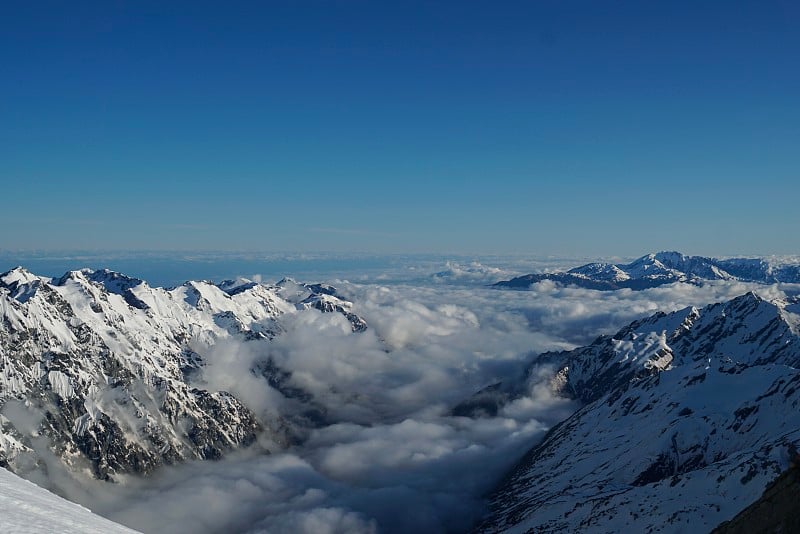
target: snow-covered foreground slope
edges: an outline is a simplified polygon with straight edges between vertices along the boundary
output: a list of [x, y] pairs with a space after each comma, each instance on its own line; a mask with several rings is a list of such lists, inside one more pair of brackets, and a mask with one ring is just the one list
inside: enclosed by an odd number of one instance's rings
[[136, 532], [92, 513], [87, 509], [59, 497], [23, 479], [4, 469], [0, 469], [0, 531], [11, 534], [39, 534], [48, 532], [64, 534], [96, 534], [133, 533]]
[[591, 345], [571, 352], [545, 355], [544, 359], [562, 364], [563, 392], [586, 403], [583, 408], [550, 431], [542, 443], [530, 451], [492, 498], [490, 514], [480, 531], [592, 532], [707, 532], [758, 498], [767, 486], [788, 464], [788, 446], [800, 442], [800, 318], [786, 302], [768, 302], [751, 293], [728, 302], [655, 316], [632, 324], [611, 337], [602, 337]]
[[697, 284], [711, 280], [741, 281], [766, 284], [779, 283], [800, 283], [800, 265], [793, 263], [784, 263], [758, 258], [743, 258], [721, 259], [697, 256], [687, 256], [677, 252], [659, 252], [643, 256], [628, 264], [591, 263], [571, 269], [567, 271], [525, 275], [494, 284], [498, 287], [524, 289], [535, 283], [547, 280], [563, 284], [598, 290], [615, 290], [624, 288], [636, 290], [640, 290], [677, 282]]

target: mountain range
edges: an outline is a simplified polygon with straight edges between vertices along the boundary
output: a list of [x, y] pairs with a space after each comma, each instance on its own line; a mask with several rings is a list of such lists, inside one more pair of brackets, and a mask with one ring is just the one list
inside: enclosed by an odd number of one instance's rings
[[562, 272], [529, 274], [496, 283], [495, 287], [504, 288], [527, 289], [532, 284], [544, 281], [551, 281], [564, 285], [568, 285], [597, 290], [616, 290], [626, 288], [636, 290], [640, 290], [677, 282], [697, 284], [712, 280], [721, 280], [751, 282], [767, 284], [778, 283], [800, 283], [800, 263], [782, 263], [759, 258], [742, 258], [720, 259], [698, 256], [687, 256], [677, 252], [659, 252], [643, 256], [627, 264], [591, 263]]
[[[577, 349], [541, 354], [520, 370], [520, 378], [492, 384], [453, 408], [454, 417], [492, 418], [510, 401], [529, 395], [545, 369], [553, 394], [575, 400], [580, 408], [548, 432], [501, 481], [489, 498], [489, 512], [475, 530], [525, 532], [709, 531], [756, 502], [791, 461], [800, 443], [800, 298], [767, 300], [751, 292], [725, 302], [653, 315]], [[53, 457], [68, 470], [111, 482], [126, 474], [148, 475], [164, 465], [195, 459], [214, 460], [245, 446], [279, 451], [303, 439], [309, 430], [331, 423], [323, 405], [291, 380], [291, 373], [269, 358], [253, 360], [248, 375], [281, 395], [281, 407], [258, 409], [232, 392], [206, 382], [204, 370], [218, 363], [218, 348], [229, 341], [252, 348], [280, 336], [297, 313], [324, 313], [355, 337], [370, 327], [334, 286], [285, 280], [270, 285], [242, 279], [219, 282], [191, 281], [172, 288], [151, 287], [147, 282], [108, 270], [72, 270], [57, 278], [40, 277], [18, 267], [0, 275], [0, 466], [20, 474], [51, 469]], [[655, 278], [668, 263], [670, 271], [683, 260], [683, 274], [703, 272], [705, 259], [674, 257], [661, 253], [624, 271], [627, 276], [643, 272]], [[707, 276], [736, 276], [763, 271], [734, 262], [725, 270], [706, 270]], [[789, 281], [790, 267], [769, 271]]]
[[[52, 453], [73, 471], [85, 471], [99, 479], [112, 479], [119, 473], [149, 474], [159, 466], [191, 459], [218, 459], [230, 450], [253, 444], [258, 437], [270, 439], [279, 446], [293, 441], [303, 418], [291, 421], [281, 413], [255, 413], [230, 392], [206, 389], [201, 370], [214, 358], [214, 347], [226, 339], [255, 343], [272, 338], [283, 330], [282, 318], [309, 308], [342, 315], [354, 333], [366, 330], [366, 321], [350, 311], [351, 303], [338, 297], [335, 288], [325, 285], [308, 285], [285, 279], [272, 286], [241, 279], [218, 283], [192, 281], [171, 289], [150, 287], [146, 282], [107, 270], [71, 270], [58, 279], [37, 276], [19, 267], [0, 275], [0, 464], [17, 472], [46, 468], [45, 458]], [[267, 360], [251, 371], [293, 402], [315, 409], [310, 395], [286, 384], [289, 374]]]
[[[477, 530], [484, 532], [648, 532], [709, 531], [756, 500], [772, 480], [786, 468], [800, 439], [800, 308], [795, 300], [769, 302], [751, 292], [727, 302], [655, 315], [630, 325], [611, 336], [602, 336], [591, 345], [566, 352], [543, 354], [533, 365], [556, 365], [552, 386], [563, 395], [580, 400], [584, 407], [550, 430], [542, 442], [531, 449], [491, 496], [491, 513]], [[494, 386], [493, 393], [483, 391], [476, 406], [499, 405], [514, 396], [514, 387]]]

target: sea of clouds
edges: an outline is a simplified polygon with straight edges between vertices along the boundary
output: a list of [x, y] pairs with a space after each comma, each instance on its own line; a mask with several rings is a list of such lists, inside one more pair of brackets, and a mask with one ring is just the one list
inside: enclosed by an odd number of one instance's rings
[[284, 447], [265, 438], [253, 450], [237, 452], [218, 462], [193, 462], [163, 469], [148, 479], [127, 477], [117, 485], [73, 478], [51, 466], [52, 483], [61, 492], [104, 516], [145, 532], [309, 532], [467, 532], [485, 512], [485, 497], [509, 469], [553, 426], [577, 409], [575, 402], [555, 395], [549, 384], [553, 369], [541, 366], [527, 380], [524, 395], [501, 408], [497, 415], [475, 418], [452, 416], [452, 408], [482, 388], [501, 381], [517, 380], [540, 353], [588, 344], [600, 334], [611, 334], [631, 321], [655, 313], [727, 300], [754, 288], [771, 299], [782, 295], [779, 288], [720, 282], [699, 286], [675, 284], [638, 292], [627, 290], [605, 292], [561, 287], [545, 281], [527, 291], [499, 290], [485, 284], [506, 271], [473, 263], [466, 268], [449, 263], [445, 269], [418, 276], [413, 283], [392, 283], [331, 281], [370, 325], [365, 333], [353, 333], [344, 316], [308, 310], [284, 319], [285, 332], [269, 342], [227, 342], [208, 349], [207, 365], [199, 380], [205, 388], [231, 391], [266, 421], [291, 420], [298, 403], [286, 398], [249, 370], [268, 359], [291, 374], [291, 385], [309, 393], [325, 413], [326, 425], [306, 429], [298, 443]]

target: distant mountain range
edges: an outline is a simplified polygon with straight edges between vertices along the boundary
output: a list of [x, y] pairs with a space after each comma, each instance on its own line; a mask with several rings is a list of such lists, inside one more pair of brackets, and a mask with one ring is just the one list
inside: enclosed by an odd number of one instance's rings
[[699, 284], [711, 280], [729, 280], [769, 284], [778, 282], [791, 283], [800, 283], [800, 263], [775, 263], [761, 258], [737, 258], [721, 260], [702, 256], [686, 256], [678, 252], [659, 252], [646, 255], [628, 264], [591, 263], [562, 272], [530, 274], [499, 282], [493, 286], [503, 288], [527, 289], [532, 284], [548, 280], [564, 285], [568, 285], [597, 290], [616, 290], [625, 288], [639, 290], [677, 282]]
[[[563, 395], [583, 401], [583, 407], [553, 429], [521, 461], [491, 497], [491, 513], [478, 530], [482, 532], [708, 532], [756, 500], [772, 480], [787, 467], [800, 441], [800, 305], [795, 300], [770, 302], [750, 293], [727, 302], [665, 314], [659, 313], [574, 351], [544, 354], [534, 364], [556, 366], [552, 387]], [[479, 417], [515, 397], [526, 386], [495, 384], [461, 407], [462, 414]]]

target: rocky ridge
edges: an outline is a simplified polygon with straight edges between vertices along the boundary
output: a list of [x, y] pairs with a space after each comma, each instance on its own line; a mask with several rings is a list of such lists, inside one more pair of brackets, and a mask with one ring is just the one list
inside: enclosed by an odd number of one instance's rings
[[[557, 364], [560, 393], [583, 401], [584, 407], [555, 427], [525, 457], [491, 497], [491, 512], [478, 531], [538, 532], [577, 532], [589, 529], [595, 532], [709, 530], [757, 499], [772, 479], [788, 465], [787, 444], [800, 443], [800, 319], [795, 302], [769, 302], [750, 292], [728, 302], [655, 316], [633, 323], [612, 336], [603, 336], [588, 346], [568, 352], [544, 354], [533, 365]], [[496, 396], [493, 402], [502, 403], [504, 397]]]
[[[206, 389], [206, 384], [196, 381], [218, 341], [231, 339], [246, 343], [268, 340], [281, 333], [283, 317], [306, 310], [308, 299], [323, 298], [329, 305], [314, 309], [344, 314], [356, 332], [366, 328], [366, 322], [350, 311], [351, 304], [337, 296], [335, 288], [295, 283], [296, 302], [281, 296], [283, 288], [242, 280], [221, 282], [191, 281], [171, 289], [150, 287], [146, 282], [107, 270], [74, 270], [57, 279], [36, 276], [21, 267], [0, 275], [0, 464], [18, 472], [45, 468], [44, 458], [53, 454], [72, 471], [84, 471], [99, 479], [111, 479], [119, 473], [149, 474], [160, 465], [191, 459], [216, 459], [232, 449], [250, 446], [260, 437], [279, 446], [290, 439], [290, 425], [277, 413], [255, 413], [230, 392]], [[265, 388], [287, 379], [287, 372], [271, 364], [252, 371], [265, 378]], [[299, 396], [303, 402], [303, 392], [284, 387], [281, 394]]]

